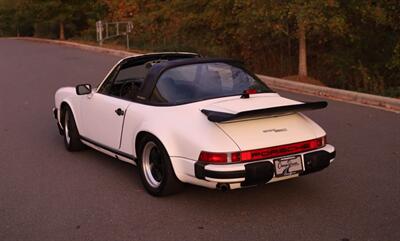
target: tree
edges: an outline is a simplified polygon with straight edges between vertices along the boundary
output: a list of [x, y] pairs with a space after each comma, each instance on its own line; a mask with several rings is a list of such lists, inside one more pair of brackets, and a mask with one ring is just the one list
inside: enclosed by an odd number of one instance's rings
[[71, 37], [95, 40], [95, 20], [132, 20], [134, 24], [132, 44], [135, 48], [154, 51], [194, 51], [206, 56], [232, 57], [243, 60], [253, 71], [279, 77], [294, 77], [304, 79], [310, 76], [322, 81], [324, 85], [372, 93], [400, 96], [400, 1], [396, 0], [367, 1], [353, 0], [200, 0], [193, 1], [179, 0], [33, 0], [0, 0], [0, 36], [35, 36], [61, 39]]
[[287, 12], [288, 22], [292, 18], [295, 20], [297, 28], [297, 35], [299, 50], [299, 60], [298, 77], [301, 79], [307, 78], [308, 74], [307, 57], [307, 34], [318, 34], [327, 30], [333, 33], [343, 34], [346, 28], [346, 23], [343, 14], [340, 10], [339, 3], [335, 0], [293, 0], [288, 2], [287, 6], [288, 6]]

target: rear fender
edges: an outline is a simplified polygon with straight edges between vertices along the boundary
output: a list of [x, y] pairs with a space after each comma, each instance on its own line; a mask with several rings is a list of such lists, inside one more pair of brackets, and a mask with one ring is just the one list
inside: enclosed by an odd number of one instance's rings
[[[201, 151], [220, 152], [230, 152], [239, 151], [238, 147], [215, 123], [209, 122], [206, 118], [197, 120], [197, 123], [195, 117], [193, 123], [187, 123], [183, 122], [179, 125], [173, 122], [160, 126], [160, 120], [156, 120], [143, 123], [138, 130], [135, 136], [135, 138], [140, 131], [145, 131], [157, 137], [165, 147], [170, 157], [181, 157], [192, 160], [197, 160]], [[135, 156], [137, 156], [136, 149], [135, 151]], [[192, 128], [193, 126], [197, 126], [197, 128]]]
[[[158, 130], [152, 129], [150, 124], [145, 125], [141, 126], [141, 130], [138, 134], [142, 132], [148, 133], [156, 137], [163, 145], [167, 152], [170, 157], [172, 167], [177, 178], [182, 182], [188, 182], [187, 173], [192, 173], [194, 177], [194, 168], [195, 160], [193, 160], [181, 157], [180, 158], [185, 160], [185, 162], [180, 162], [175, 160], [177, 153], [181, 153], [183, 152], [179, 149], [183, 147], [179, 145], [178, 138], [172, 134], [167, 131], [162, 130]], [[134, 152], [134, 156], [138, 157], [137, 156], [137, 152], [136, 148], [133, 148]], [[184, 145], [188, 148], [191, 148], [189, 143], [189, 145]], [[132, 146], [135, 147], [135, 142]], [[137, 141], [137, 135], [135, 139]]]
[[137, 132], [135, 138], [134, 137], [133, 150], [133, 154], [136, 158], [138, 153], [137, 154], [136, 145], [136, 141], [138, 141], [138, 137], [139, 133], [144, 132], [148, 133], [156, 137], [164, 146], [170, 156], [171, 156], [172, 153], [177, 153], [179, 148], [176, 144], [176, 143], [175, 139], [173, 135], [167, 131], [161, 130], [157, 130], [153, 128], [150, 127], [153, 126], [149, 123], [147, 123], [142, 125], [139, 129], [140, 131]]

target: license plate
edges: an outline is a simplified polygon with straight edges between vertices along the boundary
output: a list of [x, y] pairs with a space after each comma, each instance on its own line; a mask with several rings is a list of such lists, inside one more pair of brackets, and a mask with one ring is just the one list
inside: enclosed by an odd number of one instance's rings
[[276, 177], [287, 176], [288, 176], [300, 173], [303, 169], [302, 160], [301, 156], [293, 156], [295, 157], [291, 157], [276, 159], [274, 161], [275, 171]]

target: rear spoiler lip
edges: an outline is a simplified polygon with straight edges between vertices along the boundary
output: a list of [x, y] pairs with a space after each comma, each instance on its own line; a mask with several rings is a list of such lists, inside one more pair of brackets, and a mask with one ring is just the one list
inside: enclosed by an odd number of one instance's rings
[[318, 102], [307, 102], [299, 104], [281, 106], [261, 109], [251, 110], [247, 111], [239, 112], [235, 114], [223, 112], [214, 111], [205, 109], [202, 109], [201, 112], [206, 115], [209, 121], [218, 123], [232, 120], [244, 117], [258, 116], [262, 115], [263, 116], [267, 116], [298, 112], [303, 111], [321, 109], [327, 107], [328, 103], [325, 101], [320, 101]]

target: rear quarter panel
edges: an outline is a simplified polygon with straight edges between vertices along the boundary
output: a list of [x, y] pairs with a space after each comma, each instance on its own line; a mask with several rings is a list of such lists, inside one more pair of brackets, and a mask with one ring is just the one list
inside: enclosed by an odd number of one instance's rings
[[206, 116], [202, 114], [196, 104], [192, 104], [169, 107], [165, 107], [151, 106], [134, 103], [129, 106], [126, 114], [124, 128], [122, 136], [122, 141], [121, 150], [125, 152], [132, 153], [137, 156], [135, 148], [135, 141], [137, 134], [141, 131], [145, 131], [150, 133], [157, 137], [163, 144], [171, 157], [182, 157], [193, 160], [197, 160], [201, 150], [216, 152], [222, 152], [235, 151], [239, 150], [236, 144], [225, 135], [222, 130], [218, 128], [216, 124], [207, 120]]

